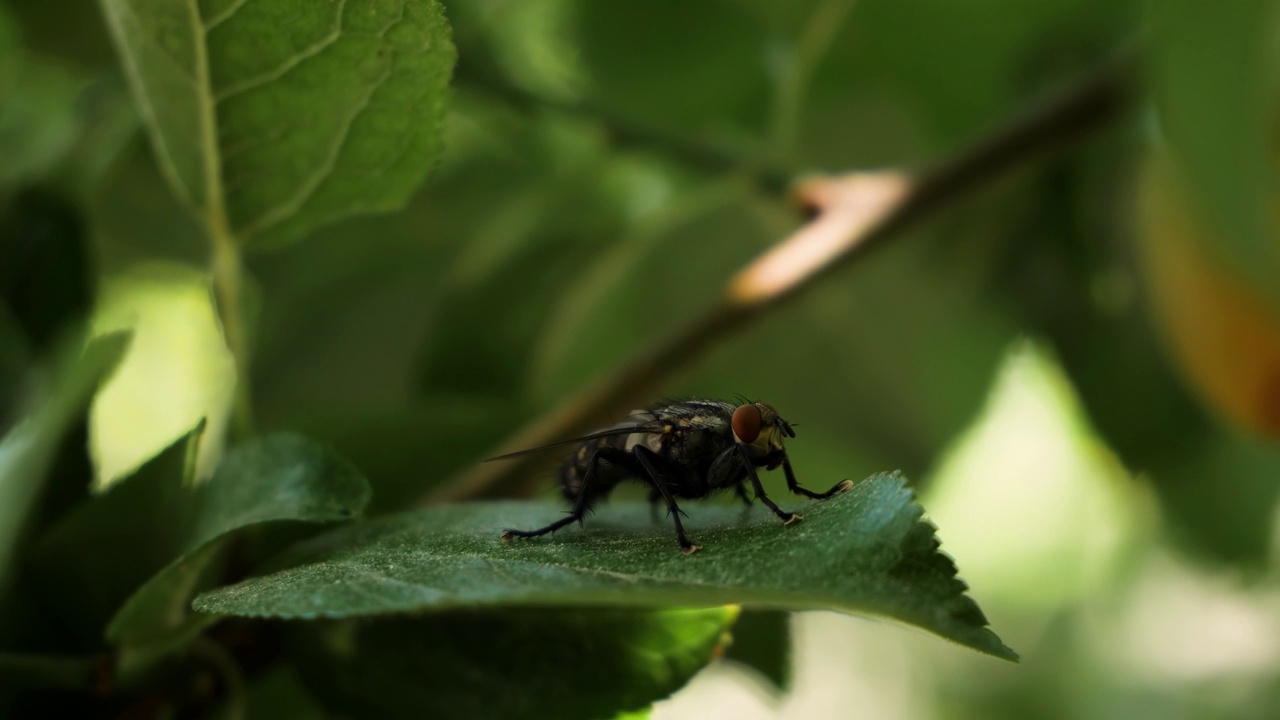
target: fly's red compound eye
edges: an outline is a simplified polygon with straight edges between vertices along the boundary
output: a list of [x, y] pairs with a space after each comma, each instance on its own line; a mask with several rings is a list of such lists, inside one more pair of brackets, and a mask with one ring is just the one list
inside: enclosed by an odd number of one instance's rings
[[732, 416], [732, 428], [734, 433], [740, 441], [749, 444], [754, 442], [759, 435], [763, 421], [760, 409], [751, 403], [737, 407]]

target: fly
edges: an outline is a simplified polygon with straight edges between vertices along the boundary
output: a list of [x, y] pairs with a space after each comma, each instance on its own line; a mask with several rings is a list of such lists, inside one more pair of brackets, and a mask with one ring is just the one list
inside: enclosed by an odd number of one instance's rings
[[576, 521], [580, 523], [623, 480], [637, 481], [649, 487], [648, 500], [655, 509], [663, 502], [674, 522], [677, 539], [684, 554], [692, 554], [701, 548], [689, 539], [683, 527], [677, 499], [700, 499], [731, 488], [748, 507], [753, 502], [747, 491], [748, 482], [757, 498], [787, 525], [802, 519], [798, 514], [782, 510], [764, 492], [756, 468], [783, 469], [790, 492], [823, 501], [854, 486], [847, 478], [823, 493], [815, 493], [799, 485], [784, 446], [784, 439], [796, 437], [793, 428], [768, 404], [760, 402], [731, 403], [707, 398], [661, 403], [633, 413], [625, 422], [570, 440], [490, 458], [497, 461], [570, 444], [575, 448], [562, 461], [558, 475], [564, 497], [573, 506], [568, 516], [536, 530], [503, 529], [501, 538], [504, 542], [549, 534]]

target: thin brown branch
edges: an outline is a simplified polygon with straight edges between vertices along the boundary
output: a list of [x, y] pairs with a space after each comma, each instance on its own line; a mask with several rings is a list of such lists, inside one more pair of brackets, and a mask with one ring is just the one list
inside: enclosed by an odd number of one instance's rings
[[[1111, 66], [1006, 124], [999, 130], [915, 174], [888, 172], [815, 178], [797, 185], [798, 200], [817, 213], [814, 218], [731, 278], [720, 301], [671, 335], [517, 432], [493, 452], [498, 454], [561, 440], [605, 423], [652, 398], [658, 388], [707, 350], [813, 285], [817, 279], [834, 272], [907, 229], [935, 215], [941, 209], [1117, 117], [1131, 94], [1132, 70], [1127, 62]], [[528, 479], [541, 460], [533, 455], [510, 461], [480, 464], [444, 487], [421, 498], [424, 504], [527, 493], [536, 487]]]
[[755, 148], [727, 144], [694, 132], [676, 133], [636, 122], [630, 118], [584, 101], [570, 101], [536, 94], [504, 78], [500, 73], [484, 71], [463, 63], [455, 70], [454, 81], [456, 88], [478, 92], [502, 101], [515, 110], [527, 115], [547, 110], [593, 120], [605, 129], [612, 142], [621, 147], [649, 149], [679, 161], [689, 167], [713, 174], [744, 172], [765, 192], [780, 195], [785, 193], [795, 175], [790, 168]]

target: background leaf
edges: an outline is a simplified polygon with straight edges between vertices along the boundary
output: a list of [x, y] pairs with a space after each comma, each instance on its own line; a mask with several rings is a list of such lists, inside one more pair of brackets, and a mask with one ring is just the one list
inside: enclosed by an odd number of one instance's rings
[[347, 520], [359, 514], [370, 498], [369, 485], [355, 468], [317, 443], [296, 435], [282, 434], [255, 440], [234, 449], [223, 460], [213, 478], [199, 487], [185, 551], [132, 595], [107, 626], [107, 637], [114, 642], [142, 642], [183, 626], [189, 605], [203, 572], [216, 558], [227, 536], [235, 530], [267, 522], [294, 521], [317, 523]]
[[359, 212], [382, 211], [401, 207], [427, 173], [440, 149], [439, 132], [446, 87], [455, 57], [440, 4], [434, 0], [245, 3], [234, 0], [171, 2], [164, 0], [102, 0], [102, 5], [152, 139], [156, 157], [175, 193], [202, 217], [211, 232], [228, 232], [245, 244], [278, 245], [294, 240], [320, 225]]
[[[98, 672], [102, 670], [100, 659], [92, 657], [46, 655], [36, 655], [0, 652], [0, 675], [4, 685], [22, 687], [27, 685], [40, 688], [61, 687], [76, 689], [85, 685]], [[0, 698], [0, 707], [4, 706]]]
[[74, 146], [78, 130], [78, 120], [71, 111], [78, 89], [78, 78], [64, 68], [45, 63], [27, 61], [11, 34], [5, 39], [5, 29], [0, 28], [0, 79], [0, 148], [6, 160], [0, 167], [0, 191], [12, 184], [46, 175]]
[[197, 268], [165, 262], [137, 266], [126, 273], [108, 278], [102, 283], [93, 322], [96, 333], [130, 329], [134, 339], [118, 370], [95, 397], [90, 412], [90, 446], [96, 469], [95, 487], [101, 490], [138, 466], [191, 429], [202, 418], [208, 420], [201, 438], [197, 475], [208, 479], [223, 450], [236, 379], [235, 363], [227, 346], [209, 287], [208, 274]]
[[1269, 207], [1275, 183], [1273, 144], [1280, 49], [1276, 45], [1276, 28], [1280, 18], [1280, 4], [1272, 0], [1247, 0], [1213, 8], [1191, 0], [1173, 0], [1146, 3], [1152, 50], [1150, 68], [1159, 109], [1160, 128], [1193, 192], [1193, 205], [1201, 209], [1221, 235], [1205, 248], [1216, 254], [1269, 300], [1272, 310], [1280, 313], [1280, 288], [1274, 280], [1280, 269], [1280, 252]]
[[128, 345], [128, 334], [118, 333], [101, 337], [82, 347], [78, 342], [70, 343], [62, 353], [60, 367], [55, 369], [53, 384], [47, 397], [42, 398], [35, 412], [5, 435], [0, 442], [0, 592], [9, 581], [17, 543], [26, 520], [38, 495], [45, 476], [52, 464], [62, 436], [87, 404], [94, 390], [120, 359]]
[[101, 647], [106, 623], [130, 594], [183, 550], [190, 515], [184, 496], [192, 491], [182, 485], [189, 433], [105, 492], [84, 500], [41, 537], [32, 554], [33, 583], [45, 614], [54, 619], [77, 649]]
[[[41, 542], [39, 565], [47, 600], [82, 637], [99, 640], [110, 619], [109, 638], [114, 642], [142, 643], [183, 628], [189, 599], [221, 549], [218, 545], [233, 530], [260, 523], [284, 520], [320, 522], [353, 518], [369, 500], [368, 486], [356, 470], [322, 446], [297, 435], [283, 434], [259, 439], [231, 449], [210, 481], [193, 487], [183, 484], [188, 440], [179, 441], [132, 476], [99, 497], [90, 498]], [[117, 547], [109, 558], [84, 553], [84, 548]]]
[[331, 710], [369, 718], [425, 716], [520, 719], [549, 717], [590, 720], [610, 717], [619, 710], [640, 710], [675, 691], [716, 655], [737, 610], [721, 608], [652, 611], [565, 608], [496, 612], [459, 612], [418, 617], [308, 624], [289, 627], [289, 655], [297, 661], [304, 683]]
[[285, 570], [200, 595], [193, 605], [201, 612], [275, 618], [353, 617], [464, 606], [556, 604], [651, 607], [675, 604], [743, 603], [782, 608], [823, 608], [881, 614], [910, 622], [962, 644], [1007, 659], [1017, 658], [986, 626], [986, 618], [967, 595], [950, 558], [937, 552], [938, 542], [900, 475], [878, 474], [833, 501], [804, 506], [805, 522], [785, 528], [768, 512], [745, 513], [739, 508], [698, 508], [687, 528], [705, 550], [687, 558], [680, 553], [667, 524], [651, 522], [649, 507], [635, 503], [606, 510], [582, 532], [564, 532], [545, 541], [502, 543], [496, 538], [502, 527], [536, 527], [560, 515], [561, 507], [535, 503], [480, 503], [389, 517], [322, 536], [290, 553]]
[[790, 690], [792, 677], [792, 651], [791, 612], [765, 610], [745, 611], [734, 624], [732, 631], [732, 641], [725, 654], [726, 659], [741, 663], [757, 671], [780, 691]]

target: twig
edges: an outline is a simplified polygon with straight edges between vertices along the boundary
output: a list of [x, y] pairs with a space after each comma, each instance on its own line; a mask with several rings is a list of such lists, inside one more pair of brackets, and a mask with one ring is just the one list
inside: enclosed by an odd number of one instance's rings
[[[975, 143], [916, 174], [889, 172], [814, 178], [797, 185], [797, 198], [817, 215], [731, 279], [721, 300], [670, 336], [520, 430], [493, 451], [498, 454], [562, 440], [615, 419], [629, 409], [651, 398], [656, 388], [716, 344], [813, 285], [814, 281], [834, 272], [954, 202], [1011, 171], [1118, 116], [1130, 94], [1133, 73], [1129, 61], [1111, 65]], [[533, 490], [526, 479], [542, 459], [531, 455], [507, 462], [480, 464], [443, 487], [421, 497], [420, 505], [523, 493]]]
[[761, 153], [694, 138], [686, 134], [675, 134], [638, 123], [624, 116], [582, 101], [571, 101], [537, 95], [505, 79], [498, 73], [487, 72], [461, 63], [455, 71], [454, 82], [456, 87], [473, 90], [501, 100], [522, 113], [530, 113], [548, 109], [571, 115], [595, 119], [606, 129], [611, 140], [619, 145], [650, 149], [676, 159], [690, 167], [717, 174], [747, 171], [760, 189], [773, 194], [784, 194], [795, 174], [792, 169]]

